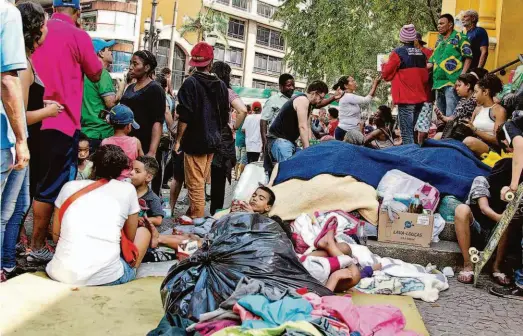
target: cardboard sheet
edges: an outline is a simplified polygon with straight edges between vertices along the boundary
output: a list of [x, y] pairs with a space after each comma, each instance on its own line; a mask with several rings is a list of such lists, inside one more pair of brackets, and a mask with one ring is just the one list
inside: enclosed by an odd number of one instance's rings
[[[164, 277], [152, 277], [142, 278], [123, 285], [108, 287], [77, 287], [61, 284], [46, 278], [45, 274], [24, 274], [0, 285], [0, 335], [48, 336], [67, 335], [79, 336], [84, 335], [144, 335], [156, 327], [164, 315], [159, 290]], [[355, 292], [351, 293], [356, 305], [389, 304], [400, 308], [407, 320], [407, 329], [423, 335], [429, 335], [412, 298], [403, 296], [371, 295]]]

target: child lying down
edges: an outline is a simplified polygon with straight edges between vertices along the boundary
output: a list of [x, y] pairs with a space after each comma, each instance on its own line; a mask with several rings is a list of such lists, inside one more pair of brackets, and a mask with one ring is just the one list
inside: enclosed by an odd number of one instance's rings
[[[316, 250], [307, 255], [298, 255], [299, 259], [310, 274], [332, 291], [337, 292], [343, 292], [357, 285], [361, 278], [372, 276], [374, 270], [381, 269], [381, 265], [377, 264], [370, 267], [368, 266], [360, 269], [356, 259], [352, 258], [349, 245], [345, 243], [337, 243], [335, 239], [335, 234], [337, 226], [337, 221], [332, 221], [326, 224], [314, 243]], [[249, 202], [237, 201], [233, 201], [231, 208], [231, 213], [238, 212], [258, 213], [267, 216], [275, 202], [275, 196], [271, 189], [261, 185], [254, 193]], [[153, 234], [153, 244], [162, 244], [177, 250], [179, 244], [187, 240], [194, 240], [198, 242], [199, 248], [204, 241], [199, 237], [192, 234], [163, 235]], [[276, 215], [270, 218], [274, 220], [280, 225], [294, 245], [295, 243], [292, 239], [292, 231], [289, 225], [285, 223]]]

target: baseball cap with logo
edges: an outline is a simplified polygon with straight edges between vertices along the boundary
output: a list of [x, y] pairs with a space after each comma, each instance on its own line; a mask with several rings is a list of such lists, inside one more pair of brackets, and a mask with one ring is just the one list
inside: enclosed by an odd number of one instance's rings
[[100, 38], [93, 38], [92, 41], [96, 54], [105, 48], [109, 48], [111, 47], [115, 44], [115, 40], [106, 41]]
[[255, 101], [254, 103], [253, 101], [252, 108], [254, 110], [263, 108], [262, 107], [262, 106], [260, 102], [259, 101]]
[[76, 9], [79, 10], [81, 9], [80, 0], [53, 0], [53, 7], [71, 7]]
[[111, 124], [121, 125], [125, 125], [132, 124], [133, 129], [139, 129], [140, 127], [138, 123], [134, 119], [134, 115], [131, 109], [125, 105], [121, 104], [118, 104], [111, 109], [108, 115], [108, 120]]
[[189, 63], [190, 66], [199, 67], [205, 67], [213, 60], [214, 56], [214, 50], [212, 46], [205, 42], [200, 42], [195, 45], [191, 51], [191, 59]]

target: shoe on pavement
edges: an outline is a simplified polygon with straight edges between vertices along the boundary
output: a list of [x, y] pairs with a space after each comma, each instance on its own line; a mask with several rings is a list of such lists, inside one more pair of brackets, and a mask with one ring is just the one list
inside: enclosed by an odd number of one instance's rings
[[27, 257], [27, 261], [35, 263], [40, 263], [45, 264], [49, 262], [50, 262], [54, 255], [54, 249], [50, 246], [46, 244], [47, 245], [38, 250], [30, 252]]
[[517, 286], [514, 286], [509, 288], [505, 287], [490, 287], [489, 289], [489, 293], [496, 296], [506, 298], [521, 300], [523, 300], [523, 288], [521, 288]]
[[176, 252], [172, 251], [167, 251], [156, 248], [154, 249], [150, 249], [146, 252], [142, 261], [143, 262], [161, 262], [175, 260], [176, 258]]

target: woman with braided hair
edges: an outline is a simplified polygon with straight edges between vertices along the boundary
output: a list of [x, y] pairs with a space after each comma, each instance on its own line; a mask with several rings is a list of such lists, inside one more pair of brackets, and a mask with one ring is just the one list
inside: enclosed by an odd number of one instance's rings
[[165, 117], [165, 103], [166, 101], [165, 92], [158, 82], [152, 79], [157, 63], [155, 56], [150, 52], [146, 50], [139, 50], [133, 54], [130, 62], [129, 73], [130, 77], [136, 80], [136, 82], [128, 86], [124, 93], [120, 103], [126, 105], [133, 111], [135, 120], [140, 125], [140, 129], [134, 129], [130, 135], [138, 138], [142, 144], [142, 147], [147, 156], [156, 157], [158, 147], [162, 133], [162, 127]]

